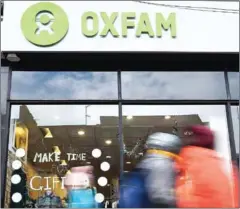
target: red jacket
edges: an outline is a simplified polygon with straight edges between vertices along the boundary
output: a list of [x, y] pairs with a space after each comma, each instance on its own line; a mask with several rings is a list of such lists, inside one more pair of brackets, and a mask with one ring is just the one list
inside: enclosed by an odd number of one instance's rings
[[179, 170], [179, 174], [176, 181], [176, 187], [177, 203], [178, 207], [197, 208], [204, 208], [208, 207], [213, 208], [232, 208], [239, 207], [238, 172], [236, 168], [234, 168], [234, 175], [228, 175], [227, 171], [224, 167], [224, 160], [218, 157], [216, 152], [212, 150], [193, 146], [188, 146], [190, 147], [183, 148], [180, 154], [182, 160], [177, 163], [177, 166]]

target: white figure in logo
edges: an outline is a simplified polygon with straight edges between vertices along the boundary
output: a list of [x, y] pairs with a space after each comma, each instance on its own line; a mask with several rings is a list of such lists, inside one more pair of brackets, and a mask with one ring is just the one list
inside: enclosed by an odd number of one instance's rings
[[43, 12], [39, 14], [36, 17], [36, 23], [38, 27], [38, 29], [36, 31], [36, 35], [38, 35], [43, 31], [47, 31], [49, 34], [53, 34], [54, 32], [51, 27], [51, 26], [53, 23], [55, 19], [53, 15], [49, 12]]

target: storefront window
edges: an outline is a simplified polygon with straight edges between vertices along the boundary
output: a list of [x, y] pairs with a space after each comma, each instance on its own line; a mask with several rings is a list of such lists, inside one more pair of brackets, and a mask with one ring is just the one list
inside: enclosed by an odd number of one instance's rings
[[33, 100], [37, 99], [48, 100], [67, 100], [71, 99], [74, 100], [81, 99], [85, 100], [90, 99], [117, 99], [117, 72], [51, 72], [31, 72], [13, 71], [12, 76], [12, 80], [11, 99], [18, 100]]
[[[5, 200], [5, 207], [68, 207], [82, 208], [87, 199], [80, 199], [88, 195], [94, 197], [98, 201], [93, 200], [91, 207], [95, 207], [98, 204], [116, 203], [119, 197], [118, 188], [122, 155], [120, 154], [118, 105], [12, 105], [11, 110], [11, 116], [9, 136], [7, 170]], [[122, 129], [124, 149], [124, 172], [129, 172], [138, 164], [144, 155], [144, 143], [150, 134], [160, 132], [172, 133], [184, 137], [183, 127], [198, 124], [206, 125], [213, 129], [216, 137], [215, 148], [223, 158], [231, 159], [231, 155], [225, 106], [219, 105], [123, 105], [122, 122]], [[11, 100], [118, 100], [117, 85], [117, 72], [30, 72], [12, 71], [12, 77]], [[149, 100], [153, 99], [184, 100], [214, 100], [227, 98], [223, 72], [122, 72], [122, 99], [142, 99]], [[236, 149], [239, 157], [239, 116], [238, 107], [233, 106], [232, 110]], [[235, 74], [229, 73], [229, 80], [232, 100], [239, 94], [238, 78]], [[55, 198], [51, 206], [46, 199], [50, 195]]]
[[122, 93], [124, 99], [170, 99], [174, 100], [189, 99], [226, 99], [226, 92], [224, 78], [224, 74], [221, 72], [122, 72]]
[[[8, 151], [7, 176], [6, 184], [5, 207], [9, 208], [16, 207], [41, 207], [50, 208], [63, 207], [78, 208], [95, 207], [89, 197], [95, 197], [96, 201], [103, 204], [107, 201], [112, 202], [116, 201], [118, 197], [118, 184], [120, 161], [120, 150], [118, 140], [118, 106], [112, 105], [103, 106], [87, 105], [69, 106], [59, 105], [57, 106], [29, 105], [27, 106], [12, 106], [9, 144]], [[52, 197], [52, 201], [48, 201], [50, 196]]]
[[239, 100], [239, 72], [230, 72], [229, 74], [228, 72], [229, 82], [231, 96], [231, 99], [234, 99]]
[[221, 155], [227, 159], [231, 158], [227, 125], [225, 107], [223, 106], [216, 106], [184, 105], [186, 106], [176, 105], [169, 106], [161, 105], [156, 106], [154, 105], [147, 106], [147, 105], [141, 106], [131, 105], [133, 106], [123, 106], [123, 135], [125, 147], [125, 163], [124, 168], [125, 172], [131, 171], [142, 158], [144, 151], [144, 146], [143, 146], [149, 135], [159, 132], [178, 134], [180, 137], [184, 137], [186, 133], [183, 131], [183, 127], [191, 125], [207, 125], [215, 131], [216, 139], [215, 144], [215, 148]]

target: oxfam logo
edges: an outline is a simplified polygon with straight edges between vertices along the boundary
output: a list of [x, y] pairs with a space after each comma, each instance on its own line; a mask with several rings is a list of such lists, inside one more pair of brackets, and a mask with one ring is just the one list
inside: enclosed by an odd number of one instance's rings
[[22, 17], [21, 22], [21, 28], [24, 35], [28, 41], [38, 46], [46, 47], [48, 46], [52, 46], [56, 44], [62, 40], [67, 34], [69, 25], [67, 16], [63, 9], [57, 5], [53, 3], [47, 2], [42, 2], [33, 5], [26, 10]]

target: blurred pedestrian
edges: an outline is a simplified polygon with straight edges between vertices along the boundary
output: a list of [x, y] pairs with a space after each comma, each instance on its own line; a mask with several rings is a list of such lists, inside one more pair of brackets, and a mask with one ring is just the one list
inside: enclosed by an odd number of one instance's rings
[[205, 126], [193, 126], [186, 129], [185, 133], [188, 133], [182, 137], [182, 139], [184, 146], [179, 155], [183, 161], [178, 162], [179, 174], [176, 183], [177, 205], [178, 207], [199, 208], [230, 208], [239, 207], [238, 200], [238, 179], [237, 170], [233, 168], [229, 176], [227, 172], [225, 160], [219, 156], [219, 155], [214, 149], [214, 143], [215, 137], [213, 131]]
[[175, 162], [178, 158], [177, 154], [178, 154], [181, 148], [181, 140], [176, 136], [171, 134], [163, 133], [154, 133], [147, 138], [146, 145], [146, 150], [145, 155], [143, 159], [133, 171], [125, 174], [125, 175], [120, 183], [120, 195], [119, 208], [169, 208], [176, 207], [175, 183], [176, 177], [175, 166]]

